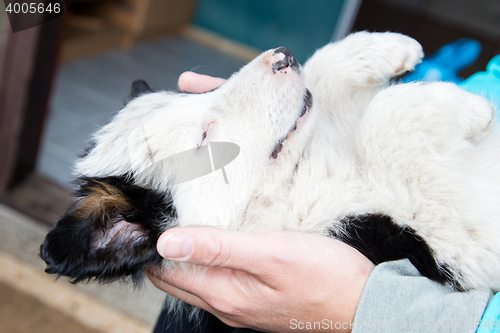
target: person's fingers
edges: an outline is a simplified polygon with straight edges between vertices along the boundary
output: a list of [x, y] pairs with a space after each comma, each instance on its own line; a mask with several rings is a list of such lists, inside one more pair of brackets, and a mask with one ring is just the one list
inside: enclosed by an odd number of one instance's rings
[[153, 271], [156, 278], [171, 286], [188, 293], [188, 294], [195, 295], [214, 308], [218, 308], [216, 304], [214, 307], [213, 303], [220, 299], [220, 291], [223, 290], [228, 295], [236, 295], [249, 294], [256, 292], [260, 294], [269, 293], [274, 293], [274, 289], [261, 281], [258, 277], [243, 271], [233, 270], [228, 268], [214, 267], [186, 266], [182, 267], [174, 265], [165, 270], [150, 271], [150, 276]]
[[199, 297], [186, 291], [176, 287], [172, 285], [165, 281], [166, 280], [165, 277], [171, 274], [165, 270], [150, 269], [147, 273], [148, 277], [155, 287], [184, 302], [192, 305], [206, 311], [211, 313], [217, 317], [226, 324], [233, 327], [242, 327], [241, 324], [228, 317], [227, 315], [217, 310], [209, 304]]
[[164, 276], [170, 273], [165, 270], [149, 270], [147, 273], [148, 277], [155, 287], [182, 301], [210, 312], [213, 310], [208, 304], [198, 297], [184, 290], [178, 288], [172, 285], [165, 281]]
[[223, 84], [226, 80], [222, 78], [208, 76], [187, 71], [181, 74], [178, 81], [178, 86], [179, 90], [192, 93], [202, 93], [207, 92], [213, 90]]

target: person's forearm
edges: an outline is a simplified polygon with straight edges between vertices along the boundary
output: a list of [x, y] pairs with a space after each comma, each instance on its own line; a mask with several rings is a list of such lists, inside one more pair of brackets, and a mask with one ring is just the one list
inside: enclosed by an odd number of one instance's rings
[[475, 332], [480, 323], [481, 317], [492, 295], [491, 290], [473, 290], [465, 292], [459, 292], [421, 276], [415, 267], [407, 260], [401, 260], [381, 264], [375, 268], [367, 283], [356, 313], [355, 319], [352, 323], [353, 333], [400, 332]]

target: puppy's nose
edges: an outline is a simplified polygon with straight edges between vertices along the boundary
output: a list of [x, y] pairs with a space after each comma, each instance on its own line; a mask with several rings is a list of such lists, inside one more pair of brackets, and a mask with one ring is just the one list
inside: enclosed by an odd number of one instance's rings
[[293, 70], [297, 72], [298, 72], [299, 68], [299, 64], [291, 51], [285, 47], [280, 47], [274, 50], [273, 56], [277, 56], [281, 54], [284, 56], [281, 60], [277, 61], [272, 64], [273, 72], [276, 73], [277, 71], [281, 71], [289, 67]]

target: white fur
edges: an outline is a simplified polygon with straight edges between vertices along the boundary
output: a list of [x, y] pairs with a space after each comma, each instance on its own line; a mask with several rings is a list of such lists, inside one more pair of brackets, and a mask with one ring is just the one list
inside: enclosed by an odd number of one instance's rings
[[[107, 125], [94, 136], [96, 147], [77, 164], [76, 172], [88, 176], [132, 175], [139, 186], [162, 190], [171, 189], [179, 225], [200, 224], [247, 231], [288, 230], [327, 234], [329, 229], [342, 234], [341, 219], [347, 215], [378, 213], [390, 215], [397, 224], [411, 227], [429, 243], [438, 262], [448, 264], [463, 288], [500, 288], [500, 137], [493, 109], [485, 100], [448, 83], [389, 85], [390, 78], [414, 68], [423, 56], [421, 46], [411, 38], [399, 34], [360, 32], [318, 50], [298, 74], [290, 69], [274, 73], [271, 64], [277, 60], [272, 50], [265, 52], [234, 75], [221, 87], [210, 93], [191, 95], [162, 92], [148, 94], [133, 100]], [[182, 184], [172, 185], [175, 177], [164, 161], [167, 157], [198, 146], [205, 131], [207, 141], [232, 142], [240, 146], [240, 155], [225, 167], [229, 183], [225, 183], [220, 171]], [[299, 122], [298, 129], [289, 135], [277, 159], [269, 158], [276, 142], [288, 133], [300, 114], [306, 87], [312, 92], [314, 102], [311, 110]]]

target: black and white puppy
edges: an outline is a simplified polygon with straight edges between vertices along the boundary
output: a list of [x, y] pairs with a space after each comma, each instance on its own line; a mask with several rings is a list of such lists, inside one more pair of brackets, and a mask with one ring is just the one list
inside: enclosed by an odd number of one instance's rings
[[[47, 272], [68, 276], [78, 281], [94, 278], [105, 281], [127, 276], [138, 278], [147, 266], [162, 264], [162, 259], [156, 251], [156, 241], [161, 233], [172, 226], [207, 225], [248, 232], [286, 230], [314, 233], [337, 238], [355, 247], [375, 263], [407, 257], [426, 277], [462, 289], [486, 287], [500, 291], [500, 135], [493, 107], [482, 98], [447, 83], [389, 85], [390, 79], [414, 68], [423, 56], [421, 46], [414, 40], [401, 34], [360, 32], [318, 50], [302, 69], [289, 50], [283, 47], [265, 52], [240, 70], [218, 89], [204, 94], [154, 92], [144, 83], [134, 84], [135, 98], [93, 137], [93, 147], [77, 162], [78, 185], [76, 202], [58, 221], [42, 245], [41, 256], [48, 263]], [[240, 148], [235, 158], [216, 171], [186, 181], [184, 170], [190, 170], [198, 155], [205, 154], [208, 146], [225, 142]]]

